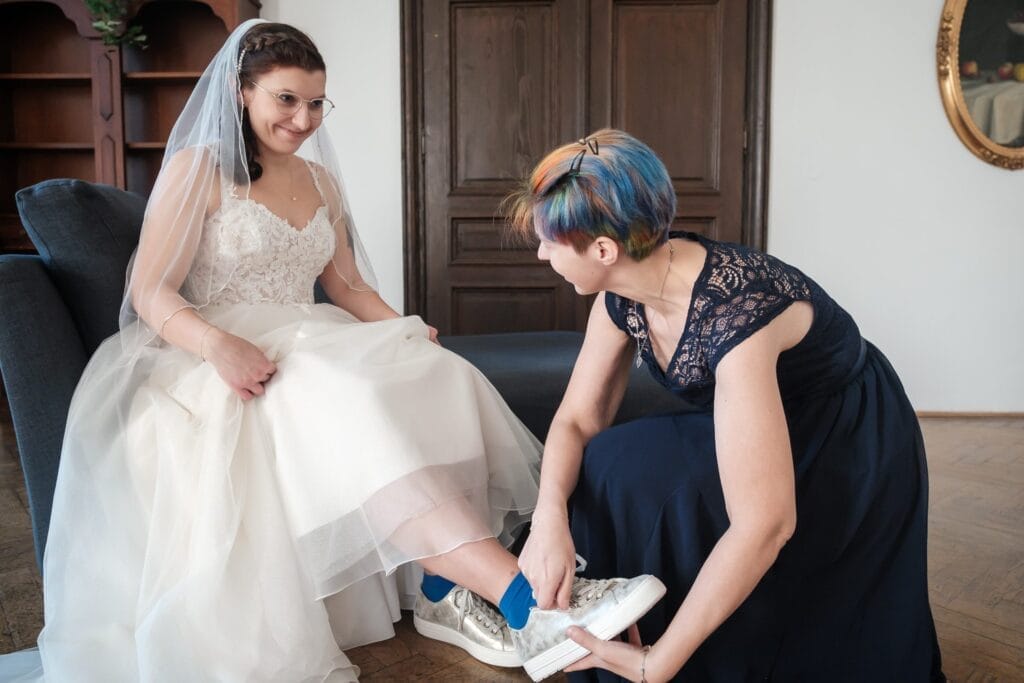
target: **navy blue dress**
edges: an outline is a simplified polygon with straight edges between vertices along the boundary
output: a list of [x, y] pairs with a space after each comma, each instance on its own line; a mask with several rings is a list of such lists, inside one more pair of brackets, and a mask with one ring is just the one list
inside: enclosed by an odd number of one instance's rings
[[[707, 260], [694, 286], [687, 325], [665, 373], [661, 371], [651, 352], [643, 306], [608, 292], [605, 300], [612, 320], [637, 341], [641, 357], [659, 383], [700, 408], [698, 412], [641, 419], [607, 429], [595, 437], [586, 448], [577, 489], [570, 500], [571, 530], [579, 553], [590, 562], [585, 575], [596, 578], [651, 573], [661, 578], [669, 589], [665, 598], [639, 624], [644, 643], [661, 637], [728, 522], [717, 466], [712, 412], [717, 365], [727, 353], [797, 301], [811, 302], [815, 317], [806, 338], [779, 357], [777, 373], [793, 451], [798, 515], [796, 531], [753, 593], [694, 653], [675, 681], [915, 682], [944, 680], [929, 601], [926, 574], [927, 474], [924, 448], [918, 422], [896, 373], [881, 352], [862, 339], [854, 320], [806, 275], [777, 259], [739, 245], [716, 242], [695, 234], [679, 233], [672, 236], [698, 241], [707, 249]], [[573, 681], [620, 680], [605, 670], [571, 674]]]

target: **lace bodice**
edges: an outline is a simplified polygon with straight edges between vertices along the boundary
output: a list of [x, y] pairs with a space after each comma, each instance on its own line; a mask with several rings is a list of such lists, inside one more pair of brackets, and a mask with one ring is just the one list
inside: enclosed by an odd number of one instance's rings
[[312, 303], [314, 283], [332, 257], [335, 246], [335, 235], [325, 206], [321, 206], [303, 229], [297, 229], [263, 205], [251, 199], [225, 196], [220, 207], [207, 218], [191, 268], [182, 288], [182, 295], [195, 304], [266, 303]]
[[713, 400], [714, 374], [718, 364], [727, 353], [766, 325], [795, 301], [810, 301], [815, 308], [815, 321], [804, 342], [782, 355], [780, 366], [789, 376], [779, 376], [784, 389], [807, 389], [814, 378], [805, 375], [810, 369], [835, 366], [838, 377], [860, 350], [860, 334], [851, 318], [812, 280], [797, 269], [771, 256], [740, 245], [718, 242], [690, 233], [673, 233], [672, 237], [698, 241], [708, 250], [704, 267], [694, 284], [686, 326], [665, 371], [659, 368], [648, 339], [648, 328], [643, 305], [610, 292], [606, 296], [606, 306], [613, 321], [633, 338], [637, 345], [639, 360], [647, 363], [656, 379], [675, 392], [698, 404], [708, 404]]

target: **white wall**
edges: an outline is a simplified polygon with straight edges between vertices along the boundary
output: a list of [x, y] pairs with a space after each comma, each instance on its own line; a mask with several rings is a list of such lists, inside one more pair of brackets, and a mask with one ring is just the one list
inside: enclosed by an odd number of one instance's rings
[[935, 46], [943, 0], [865, 0], [841, 9], [837, 3], [814, 0], [775, 0], [773, 51], [768, 249], [811, 275], [856, 317], [865, 336], [880, 346], [897, 368], [917, 410], [1024, 411], [1024, 214], [1024, 171], [1005, 171], [979, 161], [958, 140], [944, 113], [937, 86]]
[[[1024, 361], [1017, 349], [1024, 347], [1024, 172], [1003, 171], [978, 160], [958, 141], [942, 110], [935, 73], [935, 43], [943, 0], [865, 0], [848, 7], [818, 0], [775, 0], [771, 117], [768, 250], [808, 272], [856, 317], [865, 336], [882, 348], [899, 371], [917, 410], [1024, 411]], [[310, 32], [328, 62], [328, 91], [342, 107], [327, 121], [340, 155], [357, 223], [374, 261], [385, 298], [395, 306], [402, 305], [400, 46], [398, 0], [264, 0], [263, 17], [293, 23]]]
[[261, 18], [293, 24], [308, 33], [320, 50], [327, 65], [327, 94], [338, 107], [324, 122], [335, 145], [355, 221], [374, 268], [381, 294], [387, 302], [401, 312], [404, 304], [402, 209], [400, 48], [399, 0], [263, 0]]

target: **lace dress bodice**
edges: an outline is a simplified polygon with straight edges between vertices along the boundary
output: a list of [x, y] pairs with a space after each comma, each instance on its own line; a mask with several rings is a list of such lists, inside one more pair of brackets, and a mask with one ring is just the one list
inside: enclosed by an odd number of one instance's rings
[[715, 241], [696, 234], [681, 232], [671, 236], [700, 242], [707, 250], [705, 265], [694, 283], [687, 322], [665, 372], [657, 364], [648, 337], [648, 328], [643, 305], [610, 292], [605, 297], [608, 313], [617, 326], [633, 338], [637, 346], [638, 360], [646, 363], [655, 379], [681, 397], [699, 406], [710, 407], [714, 399], [715, 371], [718, 364], [727, 353], [769, 323], [795, 301], [809, 301], [814, 309], [814, 321], [809, 332], [798, 345], [781, 354], [778, 369], [780, 388], [785, 398], [828, 390], [843, 384], [862, 357], [863, 345], [858, 328], [850, 316], [812, 280], [797, 269], [769, 255], [740, 245]]
[[315, 281], [332, 257], [335, 247], [335, 237], [326, 206], [320, 206], [304, 228], [297, 229], [263, 205], [251, 199], [225, 196], [220, 207], [207, 218], [193, 262], [182, 288], [183, 297], [198, 305], [211, 305], [245, 303], [313, 303]]

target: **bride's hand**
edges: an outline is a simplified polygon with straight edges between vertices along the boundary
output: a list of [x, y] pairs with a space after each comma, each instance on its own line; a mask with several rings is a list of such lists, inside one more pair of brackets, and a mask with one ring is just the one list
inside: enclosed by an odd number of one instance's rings
[[428, 330], [428, 337], [430, 341], [440, 346], [442, 346], [438, 340], [438, 329], [429, 324], [425, 326], [427, 326]]
[[244, 402], [264, 393], [264, 385], [273, 376], [277, 369], [276, 365], [257, 347], [246, 340], [214, 327], [209, 333], [204, 346], [205, 359], [212, 364], [220, 376]]
[[553, 511], [547, 512], [538, 510], [533, 516], [530, 533], [518, 560], [519, 567], [531, 586], [539, 609], [568, 609], [572, 587], [575, 577], [576, 558], [574, 545], [569, 529], [567, 516], [563, 512]]

